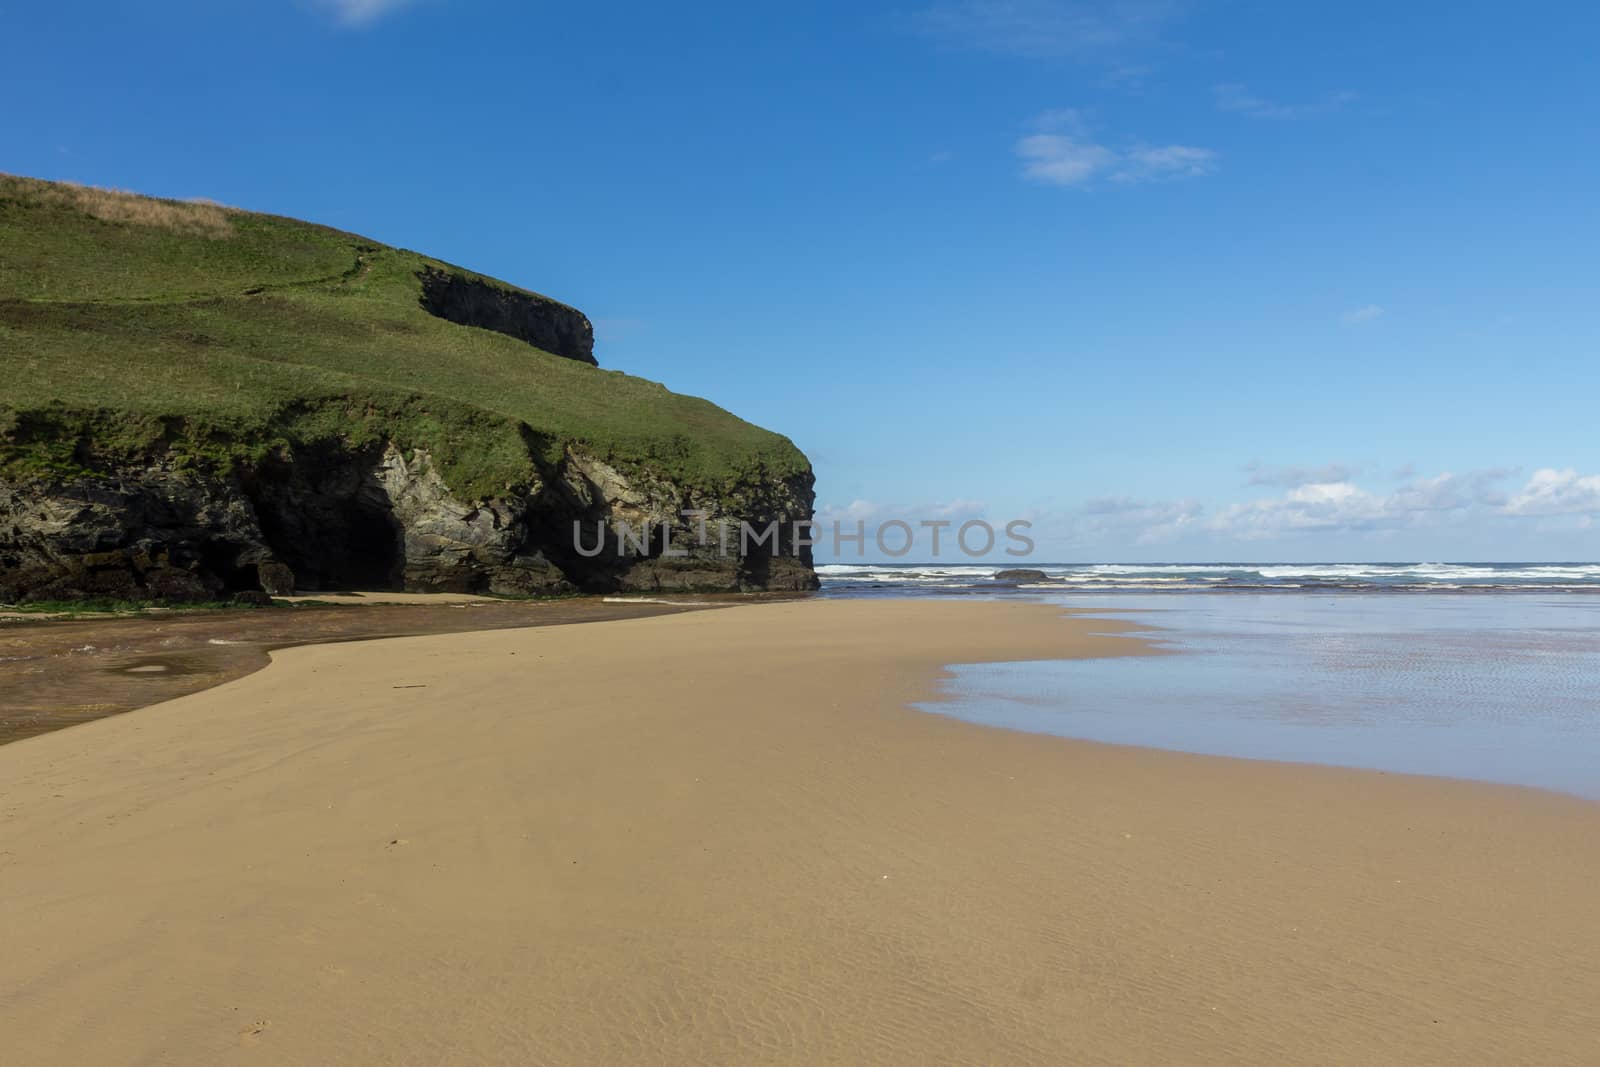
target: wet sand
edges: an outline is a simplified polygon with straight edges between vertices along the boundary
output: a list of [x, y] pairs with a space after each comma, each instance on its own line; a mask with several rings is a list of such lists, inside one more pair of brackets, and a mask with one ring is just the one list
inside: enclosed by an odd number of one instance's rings
[[0, 617], [0, 744], [117, 714], [210, 688], [267, 666], [271, 650], [309, 644], [647, 617], [731, 604], [730, 597], [686, 597], [654, 600], [591, 597], [543, 601], [513, 601], [461, 595], [322, 594], [284, 599], [292, 608], [154, 612], [131, 616], [38, 617], [21, 614]]
[[1138, 653], [1116, 622], [1067, 619], [1041, 604], [812, 600], [647, 619], [286, 649], [267, 670], [166, 704], [0, 747], [0, 1023], [7, 1057], [28, 1064], [621, 1063], [1106, 1063], [1600, 1063], [1600, 930], [1591, 907], [1600, 865], [1600, 805], [1531, 790], [1090, 744], [981, 727], [906, 707], [936, 696], [941, 664]]

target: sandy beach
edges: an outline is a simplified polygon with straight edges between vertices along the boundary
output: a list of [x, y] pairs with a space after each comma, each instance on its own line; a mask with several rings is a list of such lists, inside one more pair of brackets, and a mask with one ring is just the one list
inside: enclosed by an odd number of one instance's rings
[[1074, 619], [1040, 603], [818, 600], [605, 622], [302, 647], [273, 652], [270, 667], [203, 693], [0, 747], [0, 1061], [21, 1064], [258, 1064], [1600, 1063], [1600, 805], [1557, 794], [1437, 779], [1183, 755], [994, 730], [909, 708], [936, 695], [943, 664], [1141, 653], [1145, 645], [1104, 620]]
[[0, 617], [0, 745], [203, 691], [262, 669], [276, 650], [310, 644], [617, 620], [707, 609], [732, 602], [715, 596], [667, 599], [577, 597], [551, 600], [502, 600], [462, 595], [387, 593], [280, 598], [297, 604], [293, 609], [177, 610], [125, 616], [90, 614], [68, 618]]

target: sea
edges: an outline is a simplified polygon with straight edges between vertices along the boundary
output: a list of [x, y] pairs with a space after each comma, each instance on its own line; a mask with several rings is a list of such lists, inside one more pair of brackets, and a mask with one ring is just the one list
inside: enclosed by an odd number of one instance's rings
[[1348, 564], [1022, 564], [1046, 576], [997, 581], [995, 566], [827, 565], [818, 568], [825, 597], [1021, 598], [1052, 603], [1097, 617], [1135, 622], [1148, 642], [1173, 655], [1022, 663], [954, 664], [944, 697], [924, 710], [1000, 727], [1098, 741], [1227, 756], [1332, 765], [1469, 779], [1554, 790], [1600, 800], [1600, 594], [1600, 563], [1420, 563]]
[[[879, 590], [898, 596], [921, 593], [989, 595], [1013, 591], [1041, 593], [1338, 592], [1358, 593], [1415, 592], [1600, 593], [1600, 563], [1406, 563], [1217, 563], [1183, 564], [1042, 564], [1028, 563], [976, 565], [900, 564], [823, 564], [816, 569], [827, 593], [863, 595]], [[993, 576], [1008, 569], [1036, 571], [1044, 577], [999, 581]]]

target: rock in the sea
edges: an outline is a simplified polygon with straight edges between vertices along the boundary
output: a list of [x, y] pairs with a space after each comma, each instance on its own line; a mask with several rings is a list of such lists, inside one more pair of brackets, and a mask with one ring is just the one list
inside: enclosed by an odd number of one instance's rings
[[1008, 569], [995, 572], [992, 576], [993, 580], [1010, 581], [1020, 581], [1034, 582], [1048, 580], [1049, 576], [1045, 572], [1035, 569]]

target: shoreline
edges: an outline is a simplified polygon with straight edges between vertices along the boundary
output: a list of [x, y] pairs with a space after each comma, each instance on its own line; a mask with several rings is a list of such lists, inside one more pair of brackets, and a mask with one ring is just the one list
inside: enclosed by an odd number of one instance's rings
[[212, 689], [268, 667], [271, 652], [305, 645], [342, 643], [424, 635], [606, 621], [726, 607], [737, 603], [710, 597], [671, 601], [594, 596], [520, 600], [453, 594], [356, 594], [318, 594], [281, 598], [289, 606], [270, 609], [169, 610], [141, 614], [0, 616], [0, 687], [8, 697], [0, 710], [0, 746]]
[[1255, 1062], [1592, 1060], [1600, 1011], [1600, 940], [1586, 906], [1600, 863], [1600, 808], [1579, 798], [1518, 787], [1106, 745], [982, 726], [908, 706], [939, 701], [947, 664], [1142, 652], [1136, 625], [1065, 615], [1053, 604], [812, 599], [666, 618], [300, 647], [274, 654], [271, 670], [86, 728], [1, 747], [0, 927], [15, 950], [0, 968], [0, 1021], [33, 1061], [309, 1062], [358, 1052], [369, 1061], [808, 1062]]

